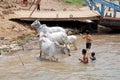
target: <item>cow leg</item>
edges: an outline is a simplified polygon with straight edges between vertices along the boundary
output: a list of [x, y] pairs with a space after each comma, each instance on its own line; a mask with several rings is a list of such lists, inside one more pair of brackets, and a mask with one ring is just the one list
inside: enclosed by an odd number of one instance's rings
[[54, 57], [53, 56], [49, 56], [49, 60], [52, 62]]
[[55, 58], [53, 59], [57, 61], [57, 58], [54, 56], [51, 57]]
[[42, 58], [42, 51], [40, 49], [40, 56], [38, 57]]
[[42, 58], [42, 54], [41, 45], [39, 42], [40, 54], [39, 58]]
[[57, 63], [59, 60], [57, 57], [56, 59]]
[[60, 60], [54, 56], [52, 56], [52, 60], [53, 59], [58, 62]]
[[51, 56], [49, 60], [52, 62], [52, 58]]
[[73, 45], [75, 49], [76, 51], [77, 49], [77, 48], [75, 43], [74, 41]]

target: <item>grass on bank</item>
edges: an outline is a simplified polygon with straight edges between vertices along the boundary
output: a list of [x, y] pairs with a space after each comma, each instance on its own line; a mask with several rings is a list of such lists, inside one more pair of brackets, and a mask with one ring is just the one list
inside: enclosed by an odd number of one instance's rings
[[23, 38], [17, 41], [17, 44], [20, 46], [22, 46], [30, 40], [33, 39], [33, 36], [29, 35], [27, 36], [26, 36]]
[[8, 52], [10, 50], [7, 48], [4, 48], [0, 49], [0, 54], [1, 56], [2, 52]]
[[86, 5], [84, 1], [82, 0], [60, 0], [63, 2], [67, 4], [80, 6], [85, 6]]
[[22, 47], [23, 52], [24, 50], [24, 45], [29, 41], [33, 39], [33, 36], [31, 35], [27, 35], [29, 36], [26, 36], [23, 38], [17, 41], [17, 44]]

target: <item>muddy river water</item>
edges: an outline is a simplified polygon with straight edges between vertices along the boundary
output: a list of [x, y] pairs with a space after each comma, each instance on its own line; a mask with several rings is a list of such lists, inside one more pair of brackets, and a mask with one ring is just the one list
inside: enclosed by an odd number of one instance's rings
[[0, 58], [0, 80], [120, 80], [120, 34], [105, 34], [103, 35], [93, 35], [93, 43], [92, 48], [91, 50], [95, 52], [97, 60], [94, 62], [89, 61], [89, 63], [87, 64], [83, 64], [78, 61], [79, 60], [77, 59], [82, 57], [81, 52], [82, 49], [85, 48], [85, 41], [79, 36], [77, 36], [78, 38], [77, 44], [78, 50], [72, 50], [71, 53], [72, 57], [71, 55], [70, 57], [66, 55], [58, 62], [51, 62], [48, 60], [40, 60], [39, 57], [38, 43], [32, 43], [32, 41], [30, 45], [28, 42], [28, 47], [31, 47], [35, 49], [27, 49], [24, 51], [20, 51], [15, 53], [11, 55], [5, 54], [7, 55], [1, 55]]

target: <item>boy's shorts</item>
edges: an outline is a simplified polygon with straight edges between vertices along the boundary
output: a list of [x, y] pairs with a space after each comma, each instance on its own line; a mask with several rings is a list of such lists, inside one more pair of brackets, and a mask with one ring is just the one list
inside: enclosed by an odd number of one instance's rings
[[86, 43], [86, 49], [90, 49], [91, 47], [91, 43]]

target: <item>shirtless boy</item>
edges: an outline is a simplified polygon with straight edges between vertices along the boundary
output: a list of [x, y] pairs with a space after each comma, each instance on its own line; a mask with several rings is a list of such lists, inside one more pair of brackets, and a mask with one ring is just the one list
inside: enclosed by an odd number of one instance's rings
[[82, 38], [86, 40], [86, 47], [87, 51], [91, 49], [92, 37], [90, 34], [90, 33], [87, 29], [85, 36], [84, 36], [80, 34], [82, 37]]
[[82, 49], [82, 51], [83, 59], [80, 59], [79, 57], [79, 61], [86, 64], [88, 63], [88, 57], [86, 55], [86, 51], [87, 53], [86, 49]]

